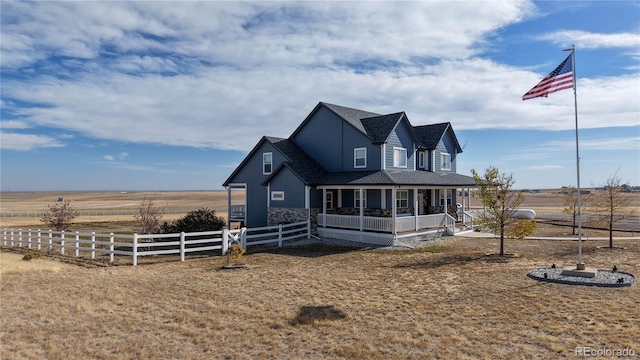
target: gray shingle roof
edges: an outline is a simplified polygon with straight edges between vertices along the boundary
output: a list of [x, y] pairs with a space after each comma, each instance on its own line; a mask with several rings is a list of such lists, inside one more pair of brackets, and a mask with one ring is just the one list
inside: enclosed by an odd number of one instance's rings
[[396, 125], [400, 120], [404, 114], [404, 112], [397, 113], [366, 118], [360, 120], [366, 132], [372, 139], [374, 144], [381, 144], [385, 142]]
[[444, 134], [444, 133], [450, 125], [450, 123], [445, 123], [434, 124], [419, 126], [415, 126], [414, 129], [420, 143], [425, 149], [435, 149], [438, 143]]
[[[267, 141], [269, 141], [289, 159], [289, 161], [285, 161], [282, 165], [288, 167], [292, 171], [306, 183], [311, 184], [317, 183], [318, 179], [326, 172], [323, 167], [309, 156], [297, 145], [292, 140], [274, 137], [266, 137]], [[278, 172], [280, 168], [274, 170], [271, 176], [266, 179], [264, 183], [266, 183]]]
[[382, 115], [380, 114], [374, 113], [352, 108], [345, 107], [337, 105], [324, 102], [320, 102], [325, 106], [359, 130], [364, 133], [368, 133], [367, 132], [360, 120], [364, 118], [369, 118], [374, 117]]
[[418, 186], [475, 186], [476, 184], [472, 177], [467, 176], [455, 173], [436, 173], [425, 171], [362, 171], [340, 172], [329, 172], [324, 175], [316, 185], [388, 185], [393, 186], [397, 185]]

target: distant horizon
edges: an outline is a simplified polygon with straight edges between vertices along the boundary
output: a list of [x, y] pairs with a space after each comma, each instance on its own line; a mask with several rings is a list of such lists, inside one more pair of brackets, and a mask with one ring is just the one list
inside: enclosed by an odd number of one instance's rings
[[[82, 193], [86, 192], [91, 193], [111, 193], [115, 192], [120, 193], [138, 193], [149, 192], [153, 193], [176, 192], [227, 192], [227, 189], [193, 190], [183, 189], [161, 190], [123, 190], [113, 189], [111, 190], [4, 190], [0, 191], [0, 193]], [[551, 187], [547, 188], [513, 188], [512, 190], [522, 191], [527, 190], [533, 191], [538, 190], [545, 191], [562, 189], [564, 187]], [[601, 188], [602, 186], [597, 186], [581, 187], [581, 190], [585, 190]], [[640, 188], [640, 185], [633, 185], [629, 184], [628, 186], [632, 188]]]

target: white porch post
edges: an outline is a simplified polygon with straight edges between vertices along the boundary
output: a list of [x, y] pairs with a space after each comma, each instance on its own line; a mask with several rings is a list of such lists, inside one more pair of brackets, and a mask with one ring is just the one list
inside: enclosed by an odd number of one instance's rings
[[337, 192], [337, 198], [338, 196], [337, 203], [337, 207], [342, 207], [342, 189], [338, 189]]
[[323, 188], [323, 203], [322, 207], [323, 217], [322, 227], [326, 227], [326, 199], [327, 201], [326, 194], [327, 196], [326, 188]]
[[360, 201], [359, 206], [359, 223], [360, 231], [363, 231], [363, 207], [364, 201], [363, 194], [364, 196], [363, 188], [359, 188], [359, 197]]
[[397, 206], [396, 202], [397, 194], [396, 195], [397, 189], [398, 188], [394, 187], [392, 189], [392, 232], [395, 236], [397, 234], [396, 229], [396, 224], [397, 216], [396, 211], [397, 213]]
[[227, 229], [230, 229], [230, 219], [232, 214], [231, 205], [231, 188], [230, 184], [227, 188], [228, 196], [228, 204]]
[[386, 189], [382, 188], [381, 190], [380, 188], [381, 196], [381, 209], [386, 209]]
[[466, 196], [465, 195], [466, 189], [464, 188], [461, 189], [462, 193], [460, 194], [462, 194], [461, 205], [462, 205], [461, 209], [462, 213], [462, 222], [463, 226], [466, 225], [466, 217], [464, 213], [466, 208], [465, 207], [465, 200]]
[[415, 228], [416, 232], [418, 229], [418, 215], [419, 217], [418, 208], [418, 189], [416, 188], [413, 189], [414, 201], [414, 212]]

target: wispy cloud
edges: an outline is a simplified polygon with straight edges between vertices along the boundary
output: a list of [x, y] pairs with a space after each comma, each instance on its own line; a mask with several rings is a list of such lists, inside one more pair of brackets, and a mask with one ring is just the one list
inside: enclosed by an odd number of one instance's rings
[[[482, 57], [489, 38], [507, 26], [520, 22], [535, 11], [535, 6], [529, 1], [503, 2], [284, 2], [280, 3], [218, 2], [112, 2], [98, 3], [66, 2], [3, 2], [3, 16], [17, 19], [3, 25], [3, 71], [28, 68], [34, 73], [27, 78], [3, 79], [3, 96], [33, 105], [20, 108], [19, 115], [34, 128], [60, 129], [96, 139], [247, 151], [263, 135], [288, 136], [319, 100], [385, 113], [405, 110], [414, 125], [454, 121], [457, 130], [493, 128], [562, 130], [573, 128], [573, 100], [569, 90], [546, 99], [522, 103], [520, 96], [541, 79], [539, 74]], [[590, 100], [581, 104], [581, 128], [637, 125], [640, 96], [637, 74], [578, 80], [581, 96]], [[619, 36], [599, 43], [629, 44], [628, 36]]]
[[27, 151], [39, 148], [56, 147], [62, 147], [65, 145], [57, 139], [48, 136], [28, 134], [9, 133], [2, 131], [4, 132], [0, 132], [0, 148], [4, 150]]
[[610, 34], [594, 33], [577, 30], [564, 30], [545, 34], [538, 37], [538, 39], [555, 43], [565, 47], [575, 44], [577, 48], [586, 49], [613, 48], [624, 48], [637, 49], [640, 45], [640, 38], [637, 33], [616, 33]]

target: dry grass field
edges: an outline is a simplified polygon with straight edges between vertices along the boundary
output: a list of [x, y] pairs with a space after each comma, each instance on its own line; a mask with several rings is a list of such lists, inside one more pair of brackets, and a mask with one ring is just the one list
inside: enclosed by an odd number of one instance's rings
[[[47, 211], [49, 206], [55, 203], [59, 197], [69, 200], [76, 211], [83, 212], [96, 212], [105, 211], [107, 215], [80, 216], [76, 218], [73, 230], [82, 231], [107, 231], [110, 226], [115, 231], [126, 231], [133, 232], [133, 215], [117, 215], [111, 213], [118, 210], [132, 212], [137, 211], [140, 204], [144, 199], [153, 199], [156, 206], [166, 212], [161, 220], [170, 222], [183, 216], [187, 213], [169, 213], [170, 210], [194, 210], [204, 207], [216, 210], [217, 215], [227, 218], [227, 191], [221, 191], [177, 191], [175, 192], [125, 192], [68, 192], [0, 193], [0, 210], [3, 214], [20, 213], [39, 213]], [[39, 228], [43, 226], [39, 217], [5, 217], [0, 218], [2, 228], [7, 227]], [[244, 194], [240, 192], [233, 192], [234, 203], [242, 201]]]
[[[485, 253], [498, 250], [498, 240], [491, 238], [455, 238], [438, 246], [413, 250], [390, 250], [352, 249], [316, 245], [257, 251], [252, 249], [243, 259], [252, 266], [248, 269], [220, 270], [226, 259], [217, 256], [193, 257], [182, 263], [176, 257], [144, 258], [138, 266], [81, 267], [50, 259], [25, 261], [7, 248], [0, 255], [0, 359], [257, 359], [421, 359], [426, 358], [549, 359], [573, 357], [576, 346], [613, 349], [631, 348], [640, 355], [640, 286], [612, 289], [540, 283], [525, 277], [532, 268], [576, 264], [577, 246], [575, 241], [506, 240], [506, 250], [519, 256], [502, 262], [485, 257]], [[42, 211], [60, 195], [72, 200], [76, 209], [135, 209], [147, 193], [2, 194], [2, 211]], [[587, 265], [609, 270], [615, 264], [620, 270], [640, 275], [640, 240], [615, 239], [615, 246], [625, 246], [626, 250], [596, 249], [607, 241], [584, 241], [584, 258]], [[159, 204], [165, 208], [226, 208], [226, 192], [195, 192], [189, 193], [161, 193]], [[131, 231], [132, 221], [103, 216], [88, 219], [79, 218], [73, 230]], [[561, 210], [562, 202], [557, 194], [528, 194], [527, 208]], [[571, 229], [539, 224], [536, 236], [566, 235]], [[33, 219], [17, 226], [41, 226]], [[590, 236], [606, 236], [605, 232], [590, 231]]]
[[[491, 238], [457, 238], [435, 247], [406, 251], [379, 250], [310, 246], [253, 252], [243, 258], [252, 267], [239, 270], [220, 270], [226, 260], [218, 256], [203, 257], [182, 262], [164, 262], [144, 265], [86, 268], [44, 260], [33, 260], [25, 267], [17, 254], [1, 252], [1, 297], [0, 357], [4, 359], [395, 359], [554, 359], [574, 356], [575, 347], [586, 346], [596, 349], [631, 349], [640, 354], [640, 286], [613, 289], [540, 283], [525, 276], [532, 268], [575, 264], [576, 241], [507, 241], [506, 249], [519, 255], [505, 262], [490, 259], [483, 254], [497, 250], [498, 240]], [[584, 255], [587, 265], [607, 269], [615, 264], [620, 270], [640, 275], [640, 240], [621, 240], [616, 243], [628, 250], [598, 250], [594, 241], [585, 242]]]

